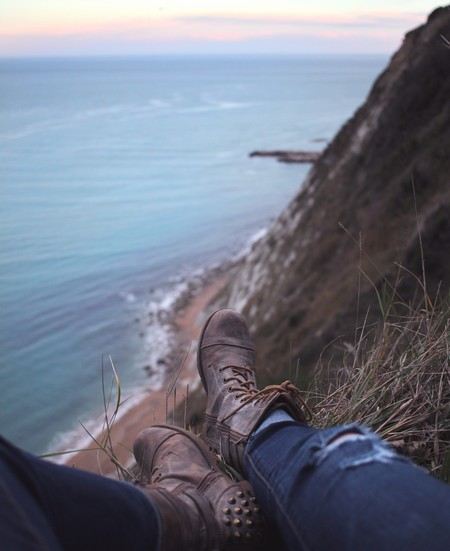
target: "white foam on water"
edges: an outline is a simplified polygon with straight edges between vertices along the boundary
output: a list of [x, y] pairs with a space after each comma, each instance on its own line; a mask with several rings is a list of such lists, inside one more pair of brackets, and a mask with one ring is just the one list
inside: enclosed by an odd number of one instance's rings
[[180, 108], [177, 112], [181, 114], [198, 113], [208, 112], [213, 111], [218, 111], [229, 110], [242, 109], [246, 108], [252, 105], [251, 103], [245, 102], [220, 101], [214, 100], [207, 100], [202, 104], [197, 106]]

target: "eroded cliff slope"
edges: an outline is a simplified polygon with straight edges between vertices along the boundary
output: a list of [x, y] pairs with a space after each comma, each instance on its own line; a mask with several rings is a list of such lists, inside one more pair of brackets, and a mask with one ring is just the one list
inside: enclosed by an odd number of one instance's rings
[[[408, 33], [401, 47], [374, 84], [366, 101], [342, 128], [311, 170], [301, 191], [276, 221], [263, 239], [258, 242], [242, 264], [228, 289], [224, 302], [243, 311], [247, 316], [257, 341], [259, 356], [275, 378], [286, 373], [287, 366], [299, 358], [303, 369], [315, 364], [324, 347], [340, 336], [353, 334], [356, 322], [368, 314], [372, 320], [381, 314], [374, 288], [387, 288], [398, 276], [398, 263], [421, 278], [422, 270], [419, 235], [423, 242], [427, 289], [433, 296], [440, 284], [448, 288], [450, 271], [450, 50], [444, 39], [450, 37], [450, 9], [440, 7], [431, 14], [426, 24]], [[397, 285], [398, 296], [405, 300], [412, 300], [418, 282], [404, 270], [400, 270], [401, 278]], [[328, 353], [339, 353], [333, 346], [328, 346]]]

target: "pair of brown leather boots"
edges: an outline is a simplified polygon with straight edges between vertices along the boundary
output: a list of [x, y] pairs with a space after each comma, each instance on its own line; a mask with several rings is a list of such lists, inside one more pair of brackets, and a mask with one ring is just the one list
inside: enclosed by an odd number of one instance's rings
[[269, 534], [265, 533], [265, 523], [249, 483], [245, 481], [234, 481], [220, 469], [217, 454], [243, 476], [244, 450], [250, 434], [270, 411], [281, 408], [290, 413], [293, 418], [304, 422], [303, 403], [295, 386], [289, 382], [257, 390], [255, 379], [255, 350], [244, 318], [232, 310], [219, 310], [210, 317], [203, 328], [198, 347], [198, 370], [207, 395], [207, 406], [204, 424], [203, 441], [191, 433], [176, 427], [154, 426], [142, 432], [135, 442], [134, 453], [143, 475], [150, 482], [143, 489], [159, 510], [161, 521], [161, 551], [180, 549], [202, 551], [213, 551], [225, 549], [263, 548]]

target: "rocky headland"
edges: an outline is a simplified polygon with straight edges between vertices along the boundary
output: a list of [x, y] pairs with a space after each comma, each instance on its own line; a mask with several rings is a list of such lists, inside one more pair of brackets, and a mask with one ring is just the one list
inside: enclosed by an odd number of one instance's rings
[[263, 158], [275, 158], [279, 162], [294, 164], [310, 164], [316, 162], [319, 158], [322, 152], [318, 151], [287, 150], [255, 150], [249, 154], [250, 159], [256, 157]]

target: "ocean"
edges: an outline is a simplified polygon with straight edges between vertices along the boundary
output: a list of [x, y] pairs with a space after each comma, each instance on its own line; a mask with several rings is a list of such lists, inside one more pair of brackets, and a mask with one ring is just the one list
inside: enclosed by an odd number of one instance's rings
[[386, 57], [377, 56], [307, 57], [175, 57], [64, 59], [0, 59], [0, 395], [0, 433], [27, 450], [40, 453], [60, 447], [67, 436], [102, 409], [101, 361], [110, 354], [119, 373], [125, 395], [149, 382], [158, 385], [158, 376], [150, 381], [144, 368], [166, 352], [169, 337], [159, 314], [170, 307], [190, 277], [235, 255], [282, 210], [300, 187], [309, 166], [280, 164], [271, 159], [250, 159], [247, 154], [254, 149], [321, 149], [365, 98], [375, 77], [387, 62]]

